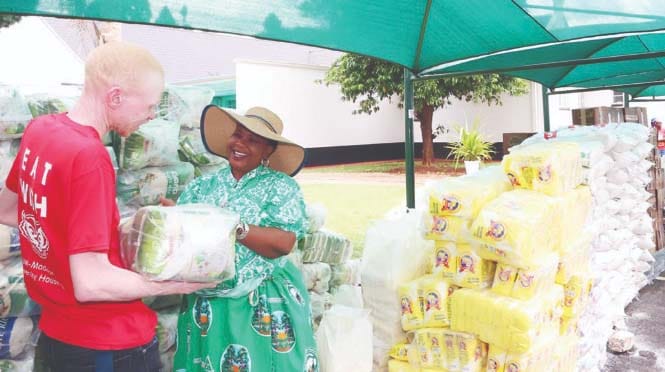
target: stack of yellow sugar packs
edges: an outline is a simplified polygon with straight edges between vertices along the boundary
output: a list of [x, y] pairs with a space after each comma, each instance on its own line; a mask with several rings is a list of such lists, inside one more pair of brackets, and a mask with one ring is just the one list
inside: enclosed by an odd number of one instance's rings
[[529, 268], [538, 266], [545, 260], [548, 253], [556, 251], [561, 233], [560, 218], [557, 218], [559, 204], [557, 199], [534, 191], [526, 190], [513, 190], [502, 194], [484, 207], [474, 221], [471, 228], [478, 253], [482, 258], [519, 267]]
[[444, 179], [431, 190], [429, 197], [429, 214], [425, 220], [426, 238], [434, 240], [445, 240], [456, 241], [462, 238], [468, 238], [468, 229], [471, 221], [485, 204], [511, 188], [508, 178], [499, 166], [489, 166], [471, 175]]
[[550, 290], [528, 301], [520, 300], [498, 295], [489, 290], [461, 289], [454, 292], [451, 297], [451, 330], [477, 334], [481, 340], [502, 349], [509, 350], [519, 353], [527, 352], [534, 345], [544, 332], [551, 331], [558, 333], [560, 325], [561, 307], [563, 300], [563, 288], [554, 285]]
[[496, 265], [494, 262], [481, 258], [469, 244], [463, 243], [457, 243], [446, 241], [436, 241], [435, 246], [434, 253], [432, 257], [432, 273], [434, 277], [440, 278], [458, 286], [466, 288], [484, 288], [491, 285]]
[[502, 163], [503, 168], [514, 187], [532, 190], [554, 196], [560, 195], [577, 187], [582, 181], [582, 165], [579, 144], [572, 142], [545, 142], [521, 147], [513, 150], [503, 158]]

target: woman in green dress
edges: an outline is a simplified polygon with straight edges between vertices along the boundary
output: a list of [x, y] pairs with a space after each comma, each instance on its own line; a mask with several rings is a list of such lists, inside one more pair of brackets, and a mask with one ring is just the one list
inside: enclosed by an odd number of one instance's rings
[[278, 116], [264, 108], [254, 107], [241, 116], [211, 105], [203, 111], [201, 126], [203, 142], [210, 152], [228, 159], [230, 165], [212, 174], [201, 176], [190, 183], [178, 199], [178, 204], [203, 203], [220, 206], [237, 212], [242, 220], [237, 230], [235, 266], [236, 273], [233, 279], [221, 283], [213, 290], [207, 290], [186, 296], [182, 305], [178, 323], [177, 347], [174, 362], [174, 370], [178, 372], [217, 371], [227, 372], [318, 371], [317, 353], [312, 329], [310, 300], [300, 272], [286, 257], [298, 239], [306, 232], [307, 224], [303, 199], [298, 184], [290, 177], [298, 172], [304, 162], [304, 149], [281, 136], [283, 125]]

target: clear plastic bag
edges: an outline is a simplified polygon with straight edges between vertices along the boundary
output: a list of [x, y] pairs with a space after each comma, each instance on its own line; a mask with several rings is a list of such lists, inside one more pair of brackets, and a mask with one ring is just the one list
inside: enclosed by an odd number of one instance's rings
[[29, 297], [24, 283], [23, 272], [23, 263], [21, 257], [18, 256], [2, 261], [0, 268], [0, 317], [29, 317], [41, 314], [41, 307]]
[[163, 167], [154, 167], [146, 168], [134, 171], [126, 171], [120, 170], [117, 175], [117, 184], [116, 189], [118, 198], [129, 207], [135, 206], [140, 206], [155, 205], [159, 203], [160, 197], [176, 200], [185, 187], [194, 177], [194, 166], [184, 161], [174, 165]]
[[199, 128], [201, 116], [203, 109], [214, 99], [215, 91], [209, 88], [192, 86], [182, 86], [168, 85], [164, 93], [159, 108], [158, 116], [170, 121], [174, 121], [183, 127], [192, 128]]
[[180, 160], [189, 162], [198, 167], [203, 166], [208, 166], [227, 163], [227, 160], [222, 157], [213, 154], [207, 151], [202, 141], [199, 129], [192, 129], [181, 128], [179, 136], [179, 145], [178, 152]]
[[54, 97], [48, 94], [36, 94], [27, 96], [26, 97], [27, 104], [33, 118], [43, 115], [50, 114], [60, 113], [69, 111], [75, 102], [74, 98], [64, 98]]
[[319, 328], [316, 333], [316, 338], [321, 366], [321, 370], [329, 372], [345, 372], [349, 371], [360, 372], [372, 372], [372, 324], [367, 310], [352, 308], [340, 305], [335, 305], [329, 310], [325, 312]]
[[175, 344], [177, 332], [178, 314], [178, 308], [159, 312], [157, 314], [158, 323], [156, 330], [156, 334], [158, 341], [159, 349], [160, 353], [164, 353], [171, 348]]
[[327, 209], [323, 204], [319, 203], [306, 203], [306, 212], [309, 224], [308, 227], [308, 232], [313, 233], [321, 229], [325, 223], [327, 213]]
[[0, 359], [16, 359], [24, 355], [31, 345], [36, 327], [31, 317], [7, 317], [5, 318], [0, 318]]
[[239, 222], [239, 216], [235, 213], [221, 208], [200, 204], [189, 204], [170, 207], [152, 206], [139, 209], [134, 217], [125, 222], [121, 227], [121, 256], [126, 267], [152, 280], [159, 281], [170, 280], [200, 282], [217, 282], [232, 278], [235, 274], [235, 228]]
[[118, 158], [118, 162], [120, 169], [127, 170], [136, 170], [151, 166], [162, 166], [175, 164], [179, 162], [178, 150], [179, 146], [179, 127], [176, 123], [159, 119], [155, 119], [143, 125], [135, 132], [126, 138], [115, 138], [114, 145]]
[[0, 139], [17, 138], [21, 136], [29, 122], [33, 119], [25, 99], [18, 90], [10, 86], [4, 85], [0, 85]]
[[0, 260], [4, 260], [8, 258], [20, 255], [20, 234], [18, 229], [4, 225], [0, 225]]

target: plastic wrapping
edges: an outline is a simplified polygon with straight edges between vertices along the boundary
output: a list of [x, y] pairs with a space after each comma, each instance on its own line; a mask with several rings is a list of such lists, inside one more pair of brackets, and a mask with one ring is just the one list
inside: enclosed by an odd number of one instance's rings
[[116, 140], [114, 145], [118, 158], [119, 168], [125, 170], [136, 170], [151, 166], [162, 166], [176, 164], [179, 160], [178, 154], [179, 142], [178, 138], [180, 127], [175, 123], [159, 119], [155, 119], [139, 127], [139, 129], [126, 138], [120, 138]]
[[302, 264], [302, 273], [304, 282], [308, 290], [311, 290], [320, 294], [328, 292], [329, 288], [329, 285], [332, 273], [330, 265], [320, 262], [315, 263]]
[[109, 156], [115, 172], [117, 173], [118, 169], [119, 171], [119, 166], [115, 152], [112, 146], [105, 146], [106, 149], [109, 154]]
[[205, 87], [168, 85], [163, 95], [159, 107], [158, 116], [170, 121], [177, 122], [180, 126], [190, 128], [198, 128], [200, 125], [201, 114], [206, 105], [210, 104], [215, 94], [214, 90]]
[[0, 268], [0, 317], [27, 317], [41, 314], [40, 306], [30, 298], [25, 287], [23, 275], [23, 263], [21, 257], [17, 256], [6, 260], [2, 261]]
[[499, 166], [489, 166], [471, 175], [447, 178], [435, 184], [432, 188], [430, 192], [429, 202], [430, 214], [440, 216], [453, 216], [471, 219], [476, 217], [481, 208], [487, 203], [502, 193], [511, 189], [511, 185], [508, 178]]
[[529, 301], [519, 300], [499, 295], [487, 290], [481, 290], [461, 289], [454, 292], [451, 297], [451, 329], [478, 335], [480, 339], [500, 348], [517, 352], [524, 352], [530, 349], [541, 337], [546, 332], [552, 331], [558, 333], [563, 299], [563, 288], [554, 285], [549, 292], [542, 293], [542, 295]]
[[0, 260], [4, 260], [11, 257], [20, 256], [20, 234], [18, 229], [4, 225], [0, 225]]
[[494, 277], [496, 265], [495, 262], [481, 258], [468, 244], [457, 243], [457, 271], [453, 279], [453, 283], [464, 288], [485, 288], [491, 286]]
[[22, 359], [18, 360], [0, 359], [0, 372], [32, 372], [34, 364], [34, 356], [27, 356]]
[[28, 124], [32, 120], [32, 116], [25, 100], [21, 94], [13, 87], [5, 85], [0, 85], [0, 138], [3, 139], [20, 137]]
[[457, 251], [457, 246], [454, 242], [446, 241], [436, 241], [433, 255], [431, 255], [432, 267], [431, 272], [435, 275], [444, 279], [452, 282], [455, 278], [457, 274], [459, 258]]
[[333, 296], [329, 293], [319, 294], [315, 292], [308, 292], [310, 297], [312, 312], [312, 318], [316, 326], [320, 322], [324, 312], [329, 309], [333, 304]]
[[334, 265], [343, 263], [349, 260], [353, 252], [350, 240], [341, 234], [326, 230], [320, 230], [311, 234], [307, 234], [298, 241], [298, 248], [303, 251], [303, 262], [307, 263], [318, 262], [323, 262]]
[[46, 94], [36, 94], [32, 95], [26, 96], [26, 101], [33, 119], [42, 115], [60, 113], [68, 111], [76, 101], [72, 98], [59, 98], [50, 96]]
[[135, 171], [119, 171], [117, 175], [117, 182], [116, 189], [118, 197], [121, 201], [129, 207], [134, 207], [152, 205], [158, 204], [160, 197], [176, 200], [185, 187], [194, 177], [194, 168], [190, 163], [180, 162], [179, 164], [159, 168], [155, 167], [147, 168]]
[[503, 168], [514, 187], [537, 191], [553, 196], [562, 194], [578, 186], [582, 180], [582, 165], [579, 144], [571, 142], [546, 142], [536, 145], [521, 147], [513, 150], [502, 159]]
[[181, 304], [183, 295], [178, 294], [173, 295], [157, 296], [146, 297], [142, 299], [145, 304], [154, 310], [162, 310], [175, 307], [179, 307]]
[[372, 325], [367, 310], [351, 308], [345, 306], [335, 305], [329, 310], [325, 312], [319, 328], [316, 333], [316, 338], [320, 363], [322, 371], [331, 372], [372, 372]]
[[423, 224], [426, 238], [432, 240], [455, 241], [467, 241], [471, 236], [470, 227], [472, 220], [464, 217], [448, 216], [441, 216], [426, 214], [423, 218]]
[[207, 151], [201, 139], [201, 134], [199, 129], [191, 129], [180, 129], [178, 154], [181, 161], [189, 162], [198, 167], [222, 164], [227, 163], [227, 160], [222, 157], [213, 154]]
[[26, 317], [9, 317], [5, 318], [0, 318], [0, 359], [16, 359], [21, 357], [31, 343], [35, 329], [35, 326], [32, 318]]
[[358, 259], [353, 259], [339, 265], [332, 265], [332, 273], [330, 281], [330, 287], [333, 288], [346, 284], [353, 285], [361, 285], [361, 274], [360, 276], [361, 261]]
[[402, 328], [407, 331], [424, 327], [446, 327], [450, 324], [449, 317], [448, 297], [451, 292], [449, 289], [450, 285], [443, 280], [430, 275], [415, 280], [402, 285], [399, 289]]
[[556, 251], [561, 233], [560, 220], [557, 216], [558, 199], [536, 192], [528, 190], [514, 190], [502, 194], [483, 208], [478, 216], [474, 221], [471, 227], [479, 255], [483, 258], [523, 268], [536, 267], [543, 261], [548, 253]]
[[150, 206], [139, 209], [134, 217], [121, 225], [121, 256], [126, 267], [152, 280], [158, 281], [169, 280], [201, 282], [216, 282], [232, 278], [235, 274], [235, 228], [239, 222], [239, 216], [235, 213], [221, 208], [200, 204], [190, 204], [171, 207]]
[[[15, 158], [19, 150], [20, 144], [20, 139], [14, 139], [12, 140], [0, 140], [0, 187], [4, 187], [4, 183], [8, 174], [9, 174]], [[2, 137], [0, 134], [0, 138]]]
[[306, 203], [306, 213], [309, 224], [308, 225], [308, 232], [313, 233], [320, 230], [325, 223], [326, 218], [327, 214], [327, 209], [323, 204], [319, 203]]

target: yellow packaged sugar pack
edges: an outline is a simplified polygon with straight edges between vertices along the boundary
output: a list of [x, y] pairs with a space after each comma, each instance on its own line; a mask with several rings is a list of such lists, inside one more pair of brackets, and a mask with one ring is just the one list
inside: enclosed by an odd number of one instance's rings
[[414, 280], [399, 286], [398, 291], [400, 300], [401, 314], [401, 322], [402, 328], [406, 331], [413, 330], [422, 327], [424, 314], [423, 309], [423, 299], [419, 295], [419, 280]]
[[589, 186], [579, 186], [574, 189], [565, 193], [558, 197], [559, 201], [559, 206], [557, 209], [557, 217], [560, 221], [561, 233], [559, 241], [560, 247], [560, 251], [564, 252], [566, 248], [575, 243], [583, 233], [584, 225], [585, 227], [592, 207], [592, 195]]
[[507, 351], [498, 347], [494, 345], [489, 345], [487, 365], [486, 372], [505, 372], [505, 366], [507, 354]]
[[583, 232], [576, 241], [569, 245], [565, 246], [560, 255], [560, 260], [557, 269], [555, 280], [557, 284], [563, 285], [567, 284], [573, 275], [580, 275], [587, 276], [590, 271], [591, 236], [588, 232]]
[[487, 363], [487, 349], [488, 345], [485, 343], [480, 341], [477, 336], [471, 334], [459, 333], [456, 336], [457, 347], [459, 363], [459, 370], [463, 372], [477, 372], [485, 370]]
[[411, 366], [408, 362], [392, 359], [388, 361], [388, 371], [391, 372], [421, 372], [421, 371], [420, 367], [417, 367]]
[[448, 329], [444, 329], [443, 332], [444, 342], [445, 368], [449, 371], [459, 371], [459, 359], [458, 346], [456, 338], [458, 332], [454, 332]]
[[435, 244], [434, 253], [432, 256], [432, 274], [446, 280], [451, 281], [453, 280], [457, 271], [457, 254], [456, 243], [447, 241], [436, 241]]
[[550, 253], [544, 261], [543, 265], [533, 269], [519, 269], [513, 288], [511, 292], [511, 296], [518, 299], [528, 300], [549, 289], [555, 285], [555, 280], [558, 264], [558, 254], [554, 253]]
[[447, 369], [447, 363], [445, 341], [445, 329], [441, 328], [429, 328], [427, 332], [428, 333], [430, 350], [431, 350], [432, 362], [432, 367], [439, 370], [443, 369]]
[[423, 299], [423, 312], [422, 327], [449, 327], [448, 304], [449, 284], [445, 281], [432, 275], [421, 278], [418, 281], [418, 297]]
[[502, 194], [484, 207], [472, 224], [473, 243], [478, 253], [482, 258], [507, 264], [520, 268], [527, 268], [536, 266], [542, 263], [548, 253], [555, 251], [558, 242], [557, 237], [560, 233], [560, 228], [555, 217], [557, 202], [555, 198], [531, 190], [513, 190]]
[[537, 191], [549, 195], [555, 196], [571, 190], [579, 185], [582, 181], [582, 166], [579, 147], [578, 143], [568, 142], [542, 142], [534, 145], [521, 146], [503, 157], [502, 164], [503, 169], [514, 187]]
[[389, 355], [391, 358], [403, 361], [408, 361], [408, 352], [409, 344], [405, 342], [400, 342], [402, 343], [395, 344], [389, 351]]
[[451, 216], [446, 216], [426, 215], [423, 219], [425, 234], [425, 238], [430, 240], [447, 241], [467, 240], [470, 236], [469, 228], [471, 220], [467, 218]]
[[474, 218], [477, 214], [482, 206], [502, 193], [509, 190], [511, 186], [509, 179], [500, 166], [489, 166], [473, 174], [459, 177], [453, 177], [447, 178], [434, 185], [430, 193], [429, 202], [430, 214], [441, 216], [452, 216], [468, 218]]
[[496, 294], [489, 290], [462, 289], [455, 291], [451, 297], [451, 330], [477, 334], [482, 341], [495, 345], [500, 348], [515, 350], [521, 352], [529, 350], [539, 338], [543, 330], [554, 329], [557, 333], [560, 326], [557, 307], [560, 307], [563, 297], [563, 288], [555, 286], [548, 292], [542, 293], [539, 297], [528, 301], [519, 300]]
[[481, 258], [468, 244], [457, 244], [458, 255], [457, 272], [454, 279], [454, 283], [465, 288], [485, 288], [491, 286], [496, 265], [495, 262]]
[[569, 281], [564, 287], [563, 316], [565, 318], [573, 318], [579, 316], [586, 305], [587, 301], [592, 285], [592, 280], [584, 276], [573, 275]]
[[554, 364], [556, 352], [556, 346], [559, 340], [557, 332], [551, 330], [547, 330], [541, 334], [534, 344], [529, 350], [521, 351], [509, 350], [506, 356], [505, 369], [506, 372], [534, 372], [551, 371]]
[[434, 366], [433, 361], [432, 348], [430, 336], [427, 328], [422, 328], [415, 331], [415, 343], [418, 351], [420, 367], [423, 368], [431, 368]]
[[495, 275], [491, 289], [495, 293], [506, 296], [510, 296], [511, 295], [517, 274], [518, 269], [506, 264], [498, 263], [496, 268]]

